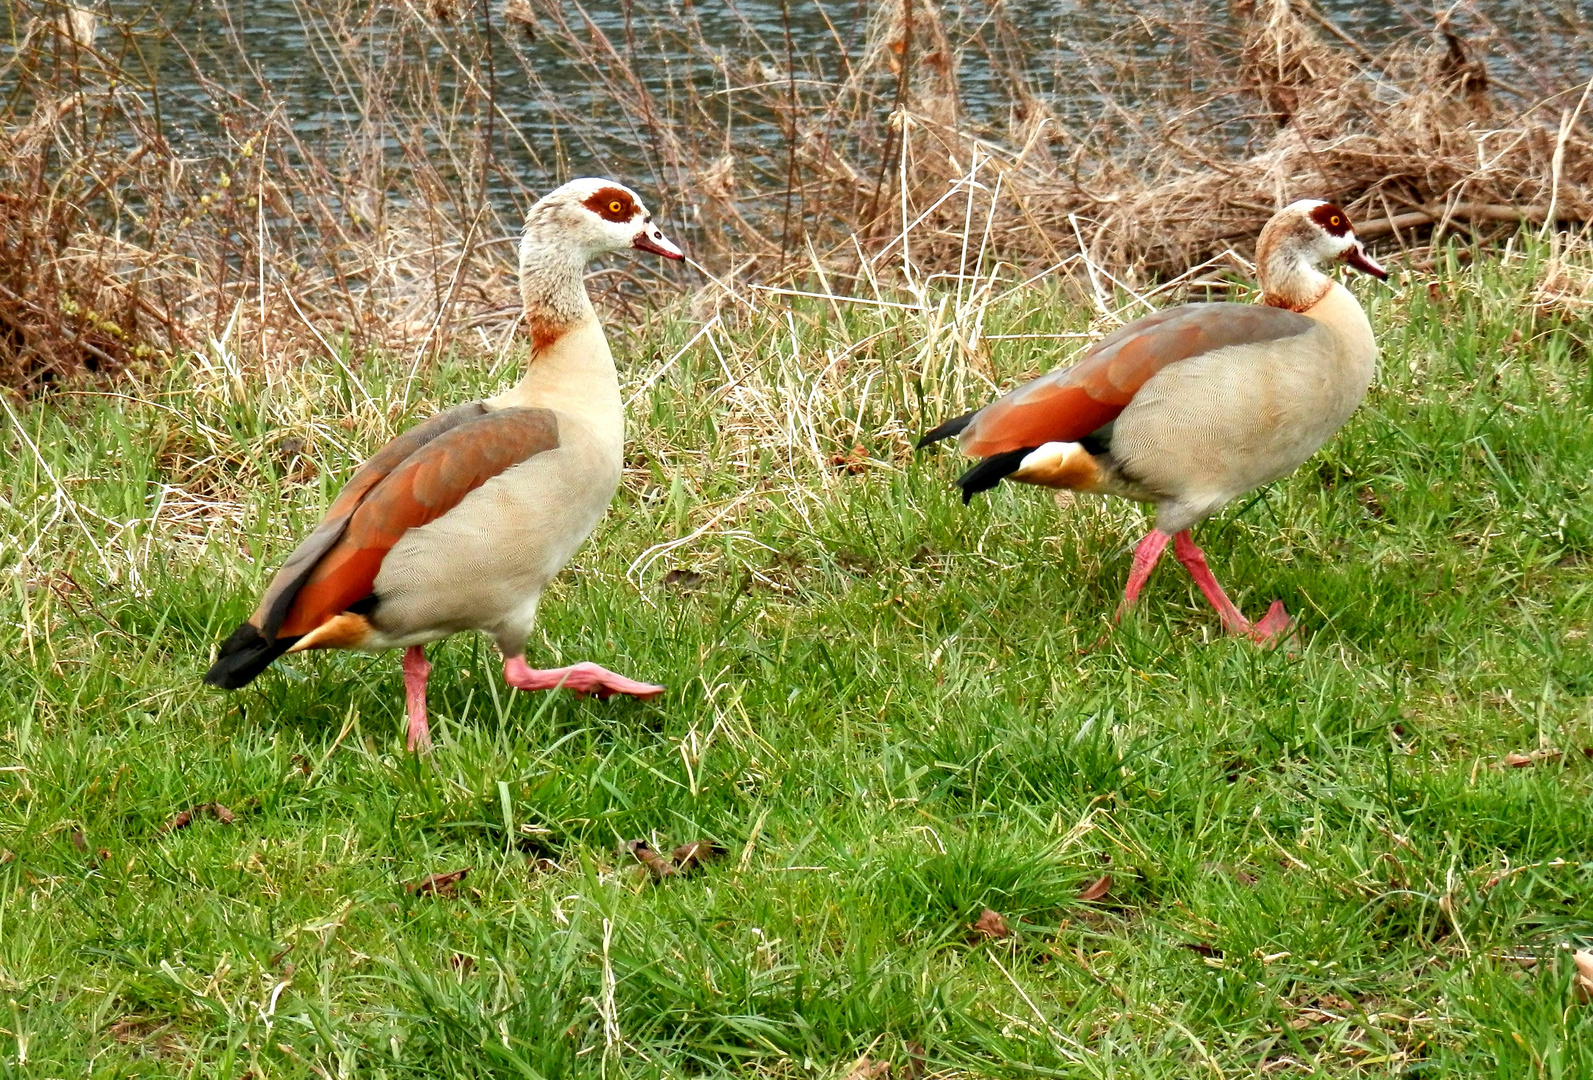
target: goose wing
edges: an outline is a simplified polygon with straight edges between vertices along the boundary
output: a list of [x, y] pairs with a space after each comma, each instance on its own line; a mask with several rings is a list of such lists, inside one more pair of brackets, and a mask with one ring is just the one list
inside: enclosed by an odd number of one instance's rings
[[1286, 309], [1239, 303], [1200, 303], [1165, 309], [1130, 323], [1097, 343], [1075, 365], [1048, 374], [1017, 388], [971, 416], [961, 428], [960, 448], [969, 456], [984, 458], [1054, 442], [1076, 442], [1114, 421], [1155, 373], [1172, 364], [1229, 347], [1277, 341], [1305, 333], [1316, 325], [1313, 320]]
[[205, 682], [231, 689], [246, 684], [301, 637], [370, 597], [384, 557], [407, 530], [432, 522], [454, 508], [471, 491], [512, 466], [559, 445], [557, 416], [549, 409], [524, 407], [490, 410], [478, 401], [451, 409], [393, 439], [362, 466], [333, 503], [323, 520], [289, 557], [266, 590], [255, 612], [222, 646]]

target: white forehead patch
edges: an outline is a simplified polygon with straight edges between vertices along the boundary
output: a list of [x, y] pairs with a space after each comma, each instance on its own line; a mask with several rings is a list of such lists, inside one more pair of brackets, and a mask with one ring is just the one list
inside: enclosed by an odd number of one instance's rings
[[1310, 199], [1301, 199], [1284, 208], [1280, 213], [1296, 212], [1307, 216], [1316, 209], [1327, 204], [1326, 200]]
[[584, 177], [570, 180], [543, 198], [550, 200], [581, 202], [603, 189], [615, 189], [629, 196], [635, 204], [640, 205], [640, 199], [626, 186], [610, 179], [594, 177]]

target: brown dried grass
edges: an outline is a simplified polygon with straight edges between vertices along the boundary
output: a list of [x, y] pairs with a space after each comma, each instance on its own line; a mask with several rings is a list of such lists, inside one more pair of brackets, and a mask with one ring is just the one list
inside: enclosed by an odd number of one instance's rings
[[[695, 14], [633, 26], [615, 40], [568, 0], [518, 0], [492, 13], [468, 4], [329, 5], [301, 10], [317, 44], [309, 57], [344, 94], [344, 114], [309, 142], [263, 76], [247, 64], [235, 28], [220, 52], [190, 56], [167, 31], [103, 16], [98, 27], [62, 0], [19, 0], [0, 82], [16, 86], [0, 113], [0, 384], [37, 390], [80, 375], [159, 363], [174, 350], [197, 351], [236, 375], [325, 353], [346, 364], [373, 347], [425, 356], [447, 347], [502, 352], [517, 325], [511, 262], [517, 214], [569, 167], [563, 155], [575, 145], [600, 158], [616, 130], [627, 132], [637, 165], [629, 178], [689, 240], [708, 310], [747, 280], [778, 286], [815, 278], [826, 292], [925, 287], [931, 278], [1019, 280], [1061, 268], [1094, 290], [1166, 277], [1247, 249], [1267, 216], [1285, 201], [1316, 194], [1346, 204], [1365, 236], [1413, 246], [1459, 231], [1481, 241], [1533, 223], [1564, 227], [1593, 217], [1593, 122], [1586, 87], [1472, 13], [1375, 48], [1352, 38], [1302, 0], [1235, 0], [1226, 19], [1202, 18], [1169, 0], [1154, 12], [1123, 5], [1118, 30], [1080, 50], [1079, 70], [1066, 72], [1090, 107], [1052, 97], [999, 4], [973, 33], [950, 25], [932, 0], [902, 0], [858, 9], [852, 25], [833, 25], [836, 48], [804, 57], [789, 33], [748, 32], [743, 53], [724, 55]], [[161, 79], [141, 64], [152, 34], [187, 61], [208, 118], [199, 140], [176, 147], [158, 112]], [[515, 130], [498, 101], [498, 73], [516, 71], [551, 119], [554, 146]], [[1003, 79], [1011, 98], [998, 116], [970, 121], [958, 73], [972, 50]], [[622, 307], [659, 291], [628, 266], [593, 279]], [[1501, 83], [1476, 58], [1484, 48], [1517, 56], [1527, 89]], [[588, 80], [578, 93], [551, 83], [537, 59], [553, 49]], [[662, 84], [639, 74], [683, 56], [698, 66]]]
[[[1350, 38], [1301, 0], [1237, 2], [1225, 31], [1197, 41], [1188, 23], [1136, 21], [1151, 36], [1187, 40], [1180, 61], [1190, 63], [1192, 89], [1149, 102], [1115, 100], [1113, 86], [1143, 87], [1133, 49], [1102, 48], [1095, 84], [1103, 102], [1098, 122], [1080, 132], [1055, 114], [1039, 94], [1017, 92], [1006, 131], [977, 130], [959, 119], [954, 92], [928, 58], [941, 55], [945, 34], [935, 8], [923, 0], [899, 0], [877, 27], [858, 69], [915, 56], [914, 35], [929, 49], [924, 74], [905, 79], [888, 130], [866, 138], [803, 137], [801, 161], [813, 202], [827, 208], [806, 239], [842, 262], [855, 236], [894, 236], [913, 221], [914, 262], [952, 273], [967, 264], [968, 202], [945, 196], [959, 187], [977, 192], [971, 216], [989, 218], [985, 256], [1030, 274], [1081, 253], [1124, 283], [1175, 274], [1229, 252], [1247, 253], [1265, 220], [1280, 206], [1299, 197], [1322, 196], [1345, 204], [1365, 237], [1423, 244], [1455, 230], [1485, 239], [1513, 232], [1524, 223], [1585, 224], [1593, 217], [1593, 144], [1586, 85], [1569, 81], [1571, 71], [1534, 71], [1534, 93], [1497, 85], [1450, 23], [1439, 24], [1432, 42], [1413, 36], [1374, 51]], [[777, 249], [776, 230], [735, 210], [721, 162], [704, 170], [696, 187], [717, 193], [726, 256]], [[892, 216], [894, 228], [882, 230], [860, 207]], [[892, 159], [887, 170], [869, 168], [870, 149]], [[882, 176], [888, 196], [874, 200]]]
[[[246, 63], [237, 29], [228, 25], [224, 56], [190, 54], [169, 30], [84, 12], [54, 0], [22, 0], [14, 14], [17, 41], [0, 66], [0, 84], [14, 85], [0, 118], [0, 384], [35, 391], [87, 373], [109, 373], [162, 361], [176, 349], [200, 352], [237, 374], [322, 352], [344, 360], [372, 347], [436, 350], [462, 331], [488, 324], [506, 267], [500, 248], [484, 243], [510, 230], [485, 194], [485, 170], [476, 136], [490, 102], [472, 85], [449, 97], [441, 84], [425, 50], [436, 29], [419, 13], [383, 18], [352, 2], [314, 14], [328, 42], [353, 68], [337, 76], [360, 95], [324, 139], [309, 143], [262, 75]], [[160, 116], [162, 83], [173, 80], [171, 55], [183, 81], [198, 87], [202, 130], [181, 144]], [[168, 52], [168, 69], [158, 76], [143, 64], [154, 37]], [[379, 29], [384, 49], [369, 47]], [[306, 63], [331, 63], [319, 52]]]

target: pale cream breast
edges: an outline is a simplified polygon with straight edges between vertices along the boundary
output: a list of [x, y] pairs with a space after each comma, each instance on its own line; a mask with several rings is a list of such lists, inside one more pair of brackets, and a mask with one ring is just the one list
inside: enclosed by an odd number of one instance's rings
[[1168, 366], [1144, 385], [1113, 426], [1112, 455], [1122, 472], [1158, 496], [1161, 526], [1171, 532], [1188, 527], [1235, 497], [1294, 471], [1339, 429], [1363, 399], [1375, 367], [1376, 346], [1364, 313], [1349, 292], [1336, 282], [1319, 303], [1305, 313], [1321, 328], [1274, 342], [1224, 348]]
[[[381, 601], [374, 619], [385, 644], [406, 643], [416, 634], [428, 640], [466, 629], [484, 630], [517, 646], [529, 632], [537, 596], [594, 530], [610, 503], [620, 480], [620, 463], [602, 442], [561, 416], [560, 447], [537, 455], [484, 483], [441, 518], [405, 533], [385, 558], [374, 588]], [[524, 611], [524, 624], [512, 616]]]
[[492, 634], [507, 651], [519, 650], [531, 629], [540, 593], [596, 528], [617, 489], [623, 464], [624, 421], [617, 374], [602, 327], [594, 317], [575, 324], [549, 345], [536, 350], [520, 384], [484, 402], [489, 409], [528, 407], [553, 410], [558, 420], [558, 447], [539, 453], [485, 482], [439, 519], [404, 533], [385, 558], [373, 588], [381, 601], [375, 613], [376, 633], [368, 647], [408, 646], [472, 628]]
[[530, 359], [525, 376], [516, 386], [486, 401], [488, 408], [525, 407], [546, 407], [572, 419], [611, 449], [616, 462], [623, 454], [624, 420], [617, 373], [601, 324], [593, 316], [573, 326], [546, 347], [537, 350]]
[[1374, 377], [1378, 349], [1369, 320], [1359, 302], [1341, 283], [1335, 281], [1319, 302], [1301, 313], [1331, 329], [1339, 344], [1342, 358], [1346, 366], [1345, 378], [1350, 383], [1363, 378], [1362, 393]]

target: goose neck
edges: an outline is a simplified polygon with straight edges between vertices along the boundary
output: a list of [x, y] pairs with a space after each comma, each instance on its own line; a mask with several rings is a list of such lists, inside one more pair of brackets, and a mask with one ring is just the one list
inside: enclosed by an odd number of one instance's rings
[[534, 354], [558, 338], [567, 330], [595, 316], [584, 282], [585, 254], [543, 242], [533, 231], [528, 230], [521, 243], [519, 265], [519, 283], [526, 319], [531, 332]]
[[613, 446], [616, 454], [623, 439], [623, 415], [617, 372], [602, 327], [594, 314], [564, 329], [556, 338], [542, 345], [533, 344], [526, 370], [519, 383], [490, 402], [495, 407], [517, 406], [549, 408], [579, 422]]
[[1323, 300], [1334, 282], [1298, 251], [1281, 245], [1277, 250], [1258, 252], [1258, 276], [1264, 304], [1304, 313]]

